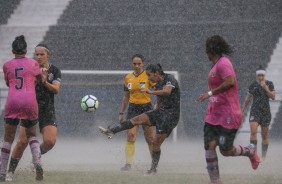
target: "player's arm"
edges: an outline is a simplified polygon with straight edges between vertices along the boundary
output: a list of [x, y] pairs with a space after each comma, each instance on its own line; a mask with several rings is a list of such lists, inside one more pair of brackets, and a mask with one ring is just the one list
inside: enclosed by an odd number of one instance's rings
[[160, 99], [157, 95], [156, 104], [154, 105], [154, 109], [159, 109], [160, 105]]
[[130, 92], [128, 91], [124, 91], [124, 92], [121, 105], [120, 110], [120, 115], [124, 115], [123, 114], [125, 111], [129, 102]]
[[47, 81], [43, 82], [44, 86], [50, 91], [55, 94], [59, 93], [60, 89], [60, 85], [61, 86], [59, 82], [54, 81], [53, 83], [50, 83], [46, 80]]
[[251, 100], [252, 97], [249, 93], [245, 98], [244, 105], [243, 103], [242, 109], [243, 114], [244, 113], [247, 107]]
[[264, 80], [261, 84], [262, 87], [266, 92], [269, 98], [272, 98], [270, 99], [275, 100], [275, 95], [276, 97], [275, 92], [276, 91], [271, 91], [265, 82]]
[[206, 93], [199, 95], [197, 99], [198, 102], [201, 102], [213, 95], [216, 95], [224, 92], [228, 90], [234, 86], [235, 80], [234, 82], [234, 78], [233, 76], [229, 76], [225, 78], [223, 83], [221, 85], [214, 89]]
[[158, 90], [142, 89], [141, 92], [145, 92], [149, 94], [160, 96], [169, 96], [171, 93], [174, 87], [174, 86], [170, 84], [163, 87], [163, 89], [159, 90]]

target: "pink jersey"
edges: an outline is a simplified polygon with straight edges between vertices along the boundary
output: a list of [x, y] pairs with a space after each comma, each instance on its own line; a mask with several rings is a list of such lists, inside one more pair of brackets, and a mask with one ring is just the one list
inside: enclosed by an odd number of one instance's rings
[[5, 63], [3, 66], [4, 75], [6, 83], [9, 87], [8, 97], [6, 102], [5, 109], [4, 118], [21, 119], [30, 120], [34, 120], [38, 119], [38, 107], [36, 99], [35, 86], [35, 80], [37, 76], [41, 74], [41, 70], [38, 63], [32, 59], [26, 58], [19, 58], [17, 59], [13, 59]]
[[230, 76], [234, 77], [235, 82], [233, 87], [228, 90], [224, 92], [210, 97], [209, 102], [208, 108], [206, 113], [205, 122], [214, 125], [219, 125], [225, 128], [230, 129], [237, 129], [241, 126], [242, 118], [242, 114], [239, 103], [238, 94], [238, 86], [236, 76], [232, 64], [228, 58], [223, 56], [219, 60], [213, 67], [209, 73], [208, 78], [209, 90], [215, 89], [219, 86], [224, 82], [225, 78]]

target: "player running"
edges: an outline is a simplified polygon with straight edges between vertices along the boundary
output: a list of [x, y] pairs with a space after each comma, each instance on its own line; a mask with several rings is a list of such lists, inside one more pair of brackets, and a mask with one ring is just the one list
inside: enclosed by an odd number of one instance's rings
[[242, 108], [242, 112], [244, 113], [251, 99], [253, 99], [249, 120], [250, 122], [251, 135], [250, 136], [250, 143], [257, 145], [257, 130], [259, 126], [261, 126], [262, 148], [262, 161], [264, 161], [266, 157], [268, 147], [269, 143], [268, 137], [269, 127], [271, 119], [271, 114], [270, 109], [269, 98], [270, 98], [275, 101], [275, 91], [273, 83], [271, 81], [265, 80], [265, 74], [266, 74], [265, 70], [261, 67], [260, 68], [256, 70], [257, 81], [254, 82], [249, 86], [248, 91], [248, 95], [246, 96], [244, 104]]
[[143, 125], [156, 126], [156, 134], [153, 141], [152, 161], [150, 170], [147, 171], [146, 175], [153, 175], [157, 173], [157, 168], [161, 153], [161, 145], [164, 141], [170, 134], [177, 125], [179, 120], [180, 112], [180, 89], [177, 81], [172, 75], [164, 73], [160, 64], [156, 65], [152, 64], [146, 67], [146, 73], [150, 81], [156, 83], [155, 90], [143, 89], [140, 91], [157, 96], [157, 102], [155, 106], [154, 110], [148, 111], [123, 122], [119, 125], [108, 129], [101, 127], [98, 128], [102, 133], [108, 136], [108, 138], [112, 138], [114, 134], [125, 130], [130, 129], [137, 125]]
[[[51, 54], [49, 48], [44, 44], [38, 44], [35, 49], [34, 56], [40, 67], [47, 71], [47, 75], [42, 79], [42, 81], [37, 83], [36, 88], [36, 97], [38, 105], [39, 115], [38, 114], [39, 128], [41, 133], [43, 137], [43, 142], [40, 146], [41, 155], [47, 152], [52, 149], [56, 142], [57, 132], [57, 127], [55, 115], [54, 99], [54, 95], [58, 93], [60, 89], [61, 81], [61, 71], [55, 66], [49, 62], [50, 56]], [[13, 148], [12, 156], [10, 162], [7, 178], [8, 181], [12, 181], [14, 173], [19, 162], [28, 144], [28, 141], [26, 137], [26, 133], [23, 127], [20, 127], [19, 139], [14, 149]]]
[[[147, 111], [152, 110], [150, 94], [144, 93], [139, 90], [147, 88], [148, 89], [153, 88], [154, 83], [150, 82], [146, 74], [143, 69], [144, 65], [144, 58], [141, 54], [137, 54], [132, 57], [133, 68], [134, 72], [126, 75], [124, 82], [124, 93], [121, 105], [119, 116], [119, 122], [124, 122], [124, 113], [127, 106], [128, 106], [126, 119], [130, 119]], [[131, 170], [131, 166], [133, 161], [133, 159], [135, 152], [135, 143], [139, 126], [135, 126], [127, 131], [127, 141], [125, 147], [126, 162], [125, 166], [120, 169], [123, 171], [127, 171]], [[152, 151], [152, 147], [154, 132], [153, 127], [146, 125], [142, 125], [143, 130], [145, 138], [149, 148], [150, 155]]]
[[0, 161], [0, 181], [5, 181], [7, 167], [9, 159], [12, 144], [14, 140], [18, 124], [20, 124], [23, 130], [26, 134], [25, 138], [30, 145], [31, 151], [33, 158], [33, 163], [36, 170], [36, 180], [43, 180], [43, 171], [41, 165], [41, 159], [40, 146], [38, 140], [36, 136], [36, 127], [38, 116], [38, 106], [36, 101], [35, 86], [36, 77], [40, 78], [42, 73], [38, 63], [32, 59], [27, 58], [25, 57], [27, 50], [27, 44], [23, 35], [16, 37], [12, 44], [12, 51], [15, 56], [15, 58], [7, 62], [3, 66], [4, 78], [9, 89], [4, 115], [5, 123], [4, 127], [5, 131], [4, 137], [4, 141], [2, 145]]
[[255, 145], [251, 144], [246, 147], [233, 145], [236, 134], [242, 122], [242, 114], [239, 103], [238, 94], [238, 86], [236, 77], [231, 61], [225, 56], [232, 54], [232, 50], [226, 41], [220, 36], [216, 35], [208, 38], [206, 42], [206, 53], [209, 59], [214, 64], [208, 75], [208, 83], [209, 91], [198, 96], [197, 101], [201, 102], [209, 98], [209, 102], [205, 118], [204, 135], [205, 151], [206, 149], [205, 155], [207, 164], [207, 168], [210, 178], [210, 184], [217, 184], [221, 183], [218, 164], [218, 159], [216, 151], [216, 147], [219, 146], [220, 153], [224, 156], [245, 156], [249, 157], [253, 169], [257, 169], [259, 162], [259, 158], [257, 154]]

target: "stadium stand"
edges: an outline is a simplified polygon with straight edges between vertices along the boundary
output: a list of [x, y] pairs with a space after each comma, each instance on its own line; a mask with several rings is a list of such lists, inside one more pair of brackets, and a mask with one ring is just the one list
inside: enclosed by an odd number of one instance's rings
[[1, 9], [0, 14], [0, 24], [6, 24], [8, 19], [13, 12], [14, 10], [20, 2], [20, 0], [10, 0], [8, 1], [4, 0], [0, 0], [0, 5]]
[[[180, 73], [182, 92], [182, 120], [187, 134], [193, 136], [202, 134], [202, 125], [206, 104], [197, 104], [193, 101], [199, 93], [206, 91], [207, 87], [207, 74], [211, 66], [205, 54], [204, 45], [207, 37], [214, 34], [223, 35], [233, 47], [235, 52], [232, 59], [236, 71], [240, 89], [240, 101], [245, 96], [247, 87], [254, 79], [254, 72], [258, 65], [266, 66], [274, 49], [282, 30], [281, 11], [282, 6], [279, 0], [259, 1], [196, 1], [192, 0], [188, 1], [152, 1], [148, 2], [138, 1], [122, 0], [115, 3], [108, 1], [73, 0], [58, 22], [58, 26], [52, 26], [44, 39], [54, 52], [53, 61], [60, 69], [79, 70], [128, 70], [130, 57], [135, 53], [143, 53], [149, 63], [161, 63], [166, 70], [176, 70]], [[108, 88], [104, 91], [100, 87], [95, 89], [92, 94], [107, 92], [107, 98], [101, 99], [101, 107], [95, 116], [99, 123], [116, 121], [116, 117], [122, 93], [122, 86], [117, 85], [113, 94]], [[87, 93], [83, 89], [91, 83], [91, 78], [85, 78], [78, 88], [71, 84], [74, 80], [64, 84], [62, 93], [73, 95], [72, 91], [79, 91], [75, 99]], [[78, 122], [84, 121], [84, 114], [75, 114], [75, 118], [71, 115], [66, 118], [65, 113], [61, 113], [65, 108], [58, 108], [58, 118], [62, 123], [62, 132], [67, 122], [69, 127]], [[58, 101], [66, 101], [74, 98], [59, 94]], [[98, 118], [103, 115], [103, 119]]]

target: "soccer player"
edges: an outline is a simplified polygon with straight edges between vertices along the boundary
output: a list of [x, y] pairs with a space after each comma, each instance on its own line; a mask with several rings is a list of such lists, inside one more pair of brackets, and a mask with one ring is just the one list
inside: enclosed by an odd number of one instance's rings
[[[155, 84], [149, 81], [145, 71], [143, 70], [144, 64], [144, 57], [139, 54], [135, 54], [132, 58], [132, 63], [133, 73], [127, 74], [124, 80], [124, 93], [121, 105], [119, 116], [119, 122], [124, 122], [124, 113], [127, 106], [128, 106], [126, 119], [130, 119], [147, 111], [152, 110], [150, 94], [144, 93], [139, 90], [147, 88], [148, 89], [153, 87]], [[131, 166], [133, 161], [133, 159], [135, 152], [135, 143], [137, 135], [138, 130], [138, 126], [135, 126], [127, 131], [127, 141], [125, 147], [126, 162], [125, 166], [120, 169], [123, 171], [127, 171], [131, 170]], [[152, 151], [152, 147], [154, 132], [153, 127], [146, 125], [142, 125], [143, 130], [145, 138], [149, 148], [150, 155]]]
[[155, 64], [151, 64], [146, 67], [146, 73], [150, 81], [156, 83], [155, 90], [151, 90], [146, 88], [141, 90], [142, 92], [158, 96], [157, 97], [157, 102], [154, 108], [154, 110], [148, 111], [123, 122], [119, 126], [104, 128], [99, 126], [99, 130], [104, 134], [108, 136], [108, 138], [112, 138], [114, 134], [125, 130], [130, 129], [137, 125], [143, 125], [156, 126], [156, 134], [153, 141], [152, 161], [150, 170], [147, 171], [146, 175], [153, 175], [157, 173], [157, 168], [161, 153], [161, 145], [164, 141], [170, 134], [177, 125], [179, 120], [180, 112], [180, 89], [177, 81], [172, 75], [164, 73], [160, 64], [156, 65]]
[[198, 96], [197, 101], [201, 102], [209, 98], [209, 102], [205, 117], [204, 136], [205, 154], [207, 165], [207, 170], [210, 177], [210, 184], [217, 184], [221, 183], [218, 164], [218, 159], [216, 151], [216, 147], [219, 146], [220, 153], [224, 156], [245, 156], [249, 157], [253, 169], [257, 169], [259, 163], [259, 159], [256, 150], [255, 145], [251, 144], [245, 147], [241, 146], [235, 146], [233, 145], [236, 134], [242, 122], [242, 114], [239, 103], [238, 94], [238, 86], [236, 76], [232, 64], [226, 55], [232, 54], [232, 50], [226, 41], [221, 36], [215, 35], [208, 38], [206, 42], [206, 54], [213, 65], [208, 75], [208, 85], [209, 91]]
[[[55, 66], [49, 62], [50, 56], [51, 54], [49, 48], [44, 44], [38, 44], [35, 49], [34, 57], [42, 69], [47, 70], [47, 74], [41, 81], [37, 83], [36, 88], [36, 97], [38, 105], [39, 115], [38, 114], [39, 128], [41, 133], [43, 137], [43, 142], [40, 146], [41, 155], [47, 152], [52, 149], [56, 142], [57, 132], [57, 127], [55, 115], [54, 99], [54, 95], [58, 93], [60, 89], [61, 81], [61, 71]], [[12, 181], [15, 170], [22, 155], [28, 144], [26, 133], [23, 127], [20, 127], [19, 139], [14, 149], [13, 148], [12, 156], [10, 162], [7, 178], [8, 181]]]
[[43, 180], [43, 171], [41, 165], [41, 159], [40, 146], [38, 140], [36, 136], [36, 127], [38, 116], [38, 106], [36, 100], [35, 87], [36, 77], [41, 77], [42, 72], [37, 62], [31, 59], [25, 57], [27, 50], [27, 44], [23, 35], [16, 37], [12, 44], [12, 51], [15, 56], [15, 58], [7, 62], [3, 65], [4, 77], [9, 90], [7, 101], [5, 105], [5, 109], [4, 116], [5, 121], [4, 130], [5, 128], [4, 141], [1, 148], [0, 169], [0, 181], [5, 181], [7, 167], [10, 154], [11, 147], [14, 140], [17, 127], [19, 123], [26, 135], [25, 139], [26, 139], [30, 146], [33, 159], [33, 163], [36, 170], [36, 180]]
[[265, 74], [266, 74], [265, 70], [261, 67], [256, 70], [257, 81], [253, 82], [249, 87], [248, 90], [248, 94], [245, 99], [242, 109], [243, 114], [252, 98], [253, 100], [249, 119], [251, 132], [250, 139], [250, 143], [257, 145], [257, 130], [259, 126], [261, 126], [262, 148], [262, 161], [264, 161], [265, 160], [268, 147], [269, 143], [268, 136], [269, 127], [271, 119], [271, 115], [269, 102], [269, 98], [270, 98], [275, 101], [275, 91], [273, 83], [271, 81], [265, 80]]

